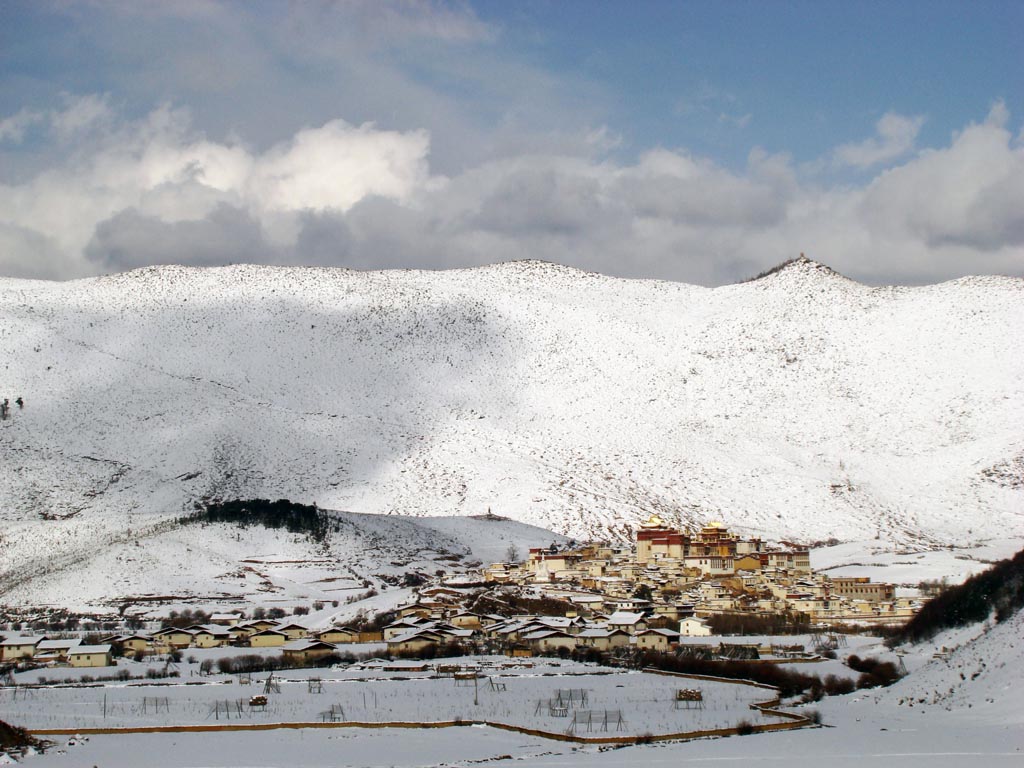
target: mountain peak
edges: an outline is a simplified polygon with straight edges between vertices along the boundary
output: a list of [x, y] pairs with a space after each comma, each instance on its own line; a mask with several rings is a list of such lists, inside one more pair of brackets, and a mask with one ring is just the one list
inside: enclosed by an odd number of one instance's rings
[[742, 282], [756, 282], [776, 275], [795, 276], [809, 276], [835, 278], [853, 283], [854, 281], [826, 265], [806, 257], [802, 252], [799, 257], [787, 260]]

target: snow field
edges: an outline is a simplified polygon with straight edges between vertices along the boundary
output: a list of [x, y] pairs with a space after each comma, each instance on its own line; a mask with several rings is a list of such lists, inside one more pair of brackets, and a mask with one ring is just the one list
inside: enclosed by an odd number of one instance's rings
[[[1023, 662], [1024, 613], [1011, 620], [996, 626], [981, 625], [946, 632], [927, 643], [903, 649], [911, 676], [889, 688], [825, 698], [811, 707], [820, 711], [826, 727], [727, 738], [613, 748], [559, 742], [479, 726], [430, 730], [388, 729], [311, 729], [205, 733], [98, 735], [71, 739], [55, 737], [59, 747], [30, 761], [43, 768], [261, 768], [436, 768], [514, 761], [525, 768], [711, 768], [734, 764], [768, 768], [963, 768], [972, 764], [993, 768], [1017, 768], [1024, 760], [1024, 709], [1014, 671]], [[578, 686], [580, 677], [595, 677], [596, 668], [533, 658], [499, 671], [530, 692]], [[414, 675], [377, 669], [345, 670], [347, 685], [380, 691], [414, 681], [386, 682], [378, 678]], [[646, 676], [618, 672], [601, 678], [604, 692], [620, 693], [631, 686], [646, 687]], [[849, 652], [877, 655], [882, 650], [869, 638], [850, 642]], [[337, 675], [337, 671], [288, 671], [287, 676], [301, 687], [303, 675]], [[458, 694], [467, 709], [469, 689], [440, 688], [442, 698]], [[0, 700], [0, 717], [9, 717], [9, 691]], [[509, 663], [501, 658], [480, 658], [480, 665]], [[629, 693], [634, 700], [648, 697], [644, 690]], [[824, 665], [799, 665], [818, 672]], [[387, 694], [383, 699], [394, 709], [393, 696]], [[189, 697], [200, 687], [182, 688]], [[235, 684], [214, 687], [225, 691]]]
[[[734, 727], [741, 719], [754, 723], [779, 722], [750, 709], [751, 704], [772, 699], [772, 691], [748, 685], [671, 677], [639, 672], [627, 672], [567, 662], [512, 666], [493, 659], [476, 682], [407, 671], [335, 669], [280, 672], [280, 693], [269, 693], [266, 711], [237, 711], [236, 702], [262, 692], [267, 673], [258, 673], [249, 686], [227, 677], [172, 679], [165, 684], [105, 683], [92, 687], [49, 687], [34, 689], [5, 689], [0, 697], [0, 718], [34, 729], [78, 729], [189, 725], [321, 722], [324, 712], [334, 708], [345, 721], [371, 723], [485, 721], [556, 733], [567, 732], [576, 711], [580, 721], [574, 732], [583, 737], [656, 735]], [[674, 698], [679, 688], [700, 688], [705, 698], [703, 709], [675, 709]], [[561, 717], [550, 715], [549, 701], [571, 688], [576, 700]], [[322, 693], [311, 693], [308, 677], [322, 675]], [[452, 664], [478, 663], [475, 659], [451, 659]], [[614, 712], [605, 731], [605, 711]], [[581, 721], [591, 711], [589, 728]], [[586, 691], [586, 703], [579, 700], [580, 691]]]

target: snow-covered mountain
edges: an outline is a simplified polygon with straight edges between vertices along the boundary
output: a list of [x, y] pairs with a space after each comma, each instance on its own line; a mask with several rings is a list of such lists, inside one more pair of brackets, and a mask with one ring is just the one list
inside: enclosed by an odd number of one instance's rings
[[441, 571], [456, 581], [477, 580], [481, 564], [505, 559], [510, 548], [523, 555], [528, 548], [564, 540], [548, 531], [492, 515], [417, 518], [324, 511], [330, 520], [328, 536], [319, 541], [281, 529], [220, 523], [161, 524], [113, 540], [61, 563], [65, 567], [53, 568], [45, 558], [28, 568], [29, 579], [20, 578], [4, 600], [21, 606], [57, 606], [85, 612], [132, 606], [135, 613], [150, 607], [163, 610], [191, 605], [224, 609], [250, 603], [287, 608], [324, 604], [308, 619], [320, 623], [336, 615], [350, 616], [362, 609], [386, 608], [409, 599], [411, 587]]
[[331, 509], [424, 516], [495, 513], [579, 537], [618, 535], [655, 511], [688, 525], [716, 518], [744, 531], [779, 539], [873, 541], [880, 547], [937, 548], [1024, 537], [1024, 280], [981, 276], [925, 287], [867, 287], [805, 259], [758, 280], [714, 289], [674, 283], [615, 279], [534, 261], [449, 272], [373, 272], [240, 266], [211, 269], [161, 267], [66, 283], [0, 280], [0, 396], [11, 399], [9, 418], [0, 423], [0, 600], [49, 572], [78, 569], [108, 548], [168, 531], [197, 497], [286, 498]]

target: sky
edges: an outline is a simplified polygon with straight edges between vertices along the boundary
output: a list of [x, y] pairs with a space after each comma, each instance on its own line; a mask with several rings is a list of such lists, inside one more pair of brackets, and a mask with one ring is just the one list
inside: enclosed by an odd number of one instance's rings
[[884, 2], [605, 2], [601, 0], [522, 0], [518, 2], [369, 1], [81, 0], [0, 1], [0, 276], [65, 280], [171, 262], [201, 266], [243, 262], [356, 268], [458, 268], [518, 259], [541, 259], [613, 275], [720, 285], [743, 279], [801, 253], [869, 284], [922, 284], [977, 274], [1024, 274], [1024, 2]]

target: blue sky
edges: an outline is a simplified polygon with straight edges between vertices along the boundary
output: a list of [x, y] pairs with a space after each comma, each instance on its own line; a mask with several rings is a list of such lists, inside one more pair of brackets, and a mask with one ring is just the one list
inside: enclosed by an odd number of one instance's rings
[[[580, 3], [546, 2], [527, 4], [485, 3], [480, 15], [505, 29], [514, 46], [544, 67], [600, 84], [608, 92], [611, 122], [641, 145], [661, 144], [744, 157], [752, 144], [810, 159], [835, 145], [863, 137], [886, 110], [930, 116], [921, 138], [938, 144], [1000, 98], [1017, 114], [1024, 91], [1024, 63], [1019, 34], [1024, 25], [1024, 3], [873, 2]], [[732, 131], [723, 130], [722, 114], [735, 118], [750, 114], [750, 122]]]
[[718, 284], [736, 280], [803, 251], [857, 279], [873, 282], [929, 282], [973, 273], [1024, 273], [1024, 55], [1016, 38], [1024, 27], [1024, 2], [477, 2], [228, 2], [197, 0], [163, 3], [94, 0], [80, 3], [12, 2], [0, 3], [0, 275], [71, 278], [163, 262], [214, 264], [247, 261], [375, 267], [455, 268], [514, 258], [543, 258], [612, 274]]

